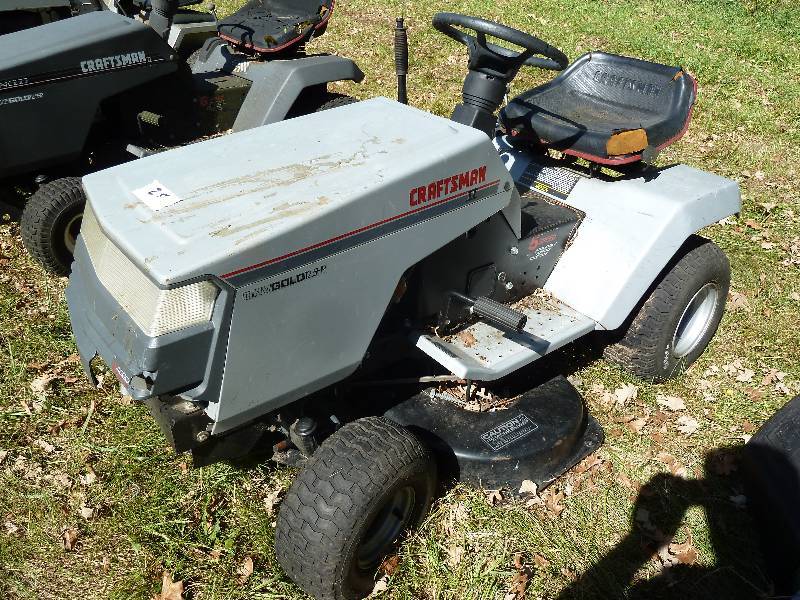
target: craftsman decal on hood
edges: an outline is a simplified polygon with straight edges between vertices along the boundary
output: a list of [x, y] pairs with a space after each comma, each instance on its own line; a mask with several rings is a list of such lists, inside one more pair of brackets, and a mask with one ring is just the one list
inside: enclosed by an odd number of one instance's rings
[[411, 207], [435, 200], [443, 196], [447, 196], [463, 189], [469, 187], [485, 182], [487, 166], [483, 165], [481, 167], [460, 173], [441, 179], [433, 181], [426, 186], [412, 188], [409, 193], [409, 203]]
[[125, 67], [139, 64], [148, 63], [148, 58], [144, 51], [136, 51], [125, 54], [110, 56], [94, 59], [81, 61], [80, 66], [82, 72], [86, 73]]

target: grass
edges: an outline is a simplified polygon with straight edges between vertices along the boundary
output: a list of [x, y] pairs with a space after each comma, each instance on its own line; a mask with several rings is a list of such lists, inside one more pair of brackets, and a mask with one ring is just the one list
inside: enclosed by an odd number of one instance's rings
[[[714, 468], [716, 448], [733, 448], [800, 389], [800, 295], [800, 130], [800, 11], [792, 0], [688, 0], [679, 3], [645, 0], [448, 2], [341, 0], [326, 35], [313, 43], [314, 50], [335, 52], [355, 59], [368, 76], [362, 84], [337, 84], [335, 89], [362, 98], [393, 94], [392, 18], [404, 12], [410, 29], [412, 71], [408, 81], [411, 104], [446, 116], [458, 100], [466, 63], [465, 50], [432, 30], [429, 20], [436, 9], [475, 14], [529, 31], [560, 47], [572, 58], [595, 48], [684, 66], [699, 79], [700, 93], [691, 129], [685, 138], [662, 155], [661, 162], [680, 161], [739, 180], [743, 194], [743, 213], [706, 231], [730, 256], [734, 276], [728, 312], [710, 348], [684, 377], [662, 386], [640, 382], [580, 348], [556, 356], [549, 367], [579, 378], [587, 403], [608, 434], [597, 465], [583, 473], [573, 472], [554, 487], [565, 494], [562, 512], [507, 499], [491, 506], [484, 491], [458, 486], [438, 501], [422, 529], [404, 544], [384, 596], [392, 598], [504, 598], [522, 564], [529, 577], [529, 598], [689, 597], [694, 598], [751, 598], [770, 593], [750, 522], [735, 500], [743, 492], [735, 476], [723, 476]], [[149, 598], [159, 590], [163, 569], [184, 581], [190, 598], [300, 598], [304, 596], [279, 570], [272, 549], [271, 492], [289, 487], [292, 471], [265, 465], [247, 471], [223, 464], [199, 469], [187, 468], [188, 457], [173, 455], [144, 408], [121, 401], [110, 376], [97, 391], [86, 385], [76, 362], [63, 293], [65, 281], [45, 276], [23, 252], [17, 224], [8, 220], [0, 226], [0, 514], [0, 595], [4, 598]], [[638, 508], [647, 508], [651, 523], [679, 541], [691, 540], [699, 555], [695, 566], [680, 565], [667, 573], [645, 543], [649, 524]], [[628, 383], [638, 386], [638, 397], [622, 408], [609, 401], [609, 393]], [[683, 397], [687, 408], [679, 413], [658, 413], [658, 394]], [[528, 69], [513, 82], [515, 94], [551, 76]], [[692, 415], [700, 428], [689, 437], [676, 430], [678, 414]], [[246, 556], [254, 559], [255, 571], [243, 584], [236, 573]], [[632, 415], [649, 419], [639, 434], [620, 423]], [[671, 476], [665, 453], [674, 456], [673, 471], [685, 466], [686, 478]], [[64, 550], [63, 531], [78, 533], [73, 550]], [[226, 13], [239, 3], [230, 0], [217, 4]]]

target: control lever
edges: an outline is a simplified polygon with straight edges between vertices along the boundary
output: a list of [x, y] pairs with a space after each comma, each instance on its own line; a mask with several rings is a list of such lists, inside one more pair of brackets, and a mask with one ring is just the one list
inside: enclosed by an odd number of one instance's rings
[[522, 331], [527, 321], [527, 316], [520, 312], [500, 303], [485, 297], [472, 298], [457, 292], [449, 292], [452, 297], [468, 305], [471, 313], [495, 325], [499, 325], [517, 331]]

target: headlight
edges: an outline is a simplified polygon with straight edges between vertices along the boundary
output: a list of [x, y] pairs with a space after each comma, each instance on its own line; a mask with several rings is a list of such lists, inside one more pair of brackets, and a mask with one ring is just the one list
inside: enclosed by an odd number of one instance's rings
[[90, 206], [87, 204], [81, 227], [81, 233], [96, 274], [101, 283], [146, 335], [155, 337], [210, 320], [219, 289], [211, 281], [201, 281], [171, 289], [160, 289], [140, 271], [101, 230]]

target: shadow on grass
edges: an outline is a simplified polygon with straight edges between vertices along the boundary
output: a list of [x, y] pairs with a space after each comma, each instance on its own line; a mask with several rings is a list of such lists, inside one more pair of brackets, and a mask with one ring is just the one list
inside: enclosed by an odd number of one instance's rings
[[[781, 527], [786, 528], [779, 512], [767, 499], [763, 489], [755, 489], [753, 472], [768, 466], [783, 497], [800, 501], [800, 484], [796, 469], [783, 452], [758, 444], [743, 447], [715, 449], [706, 454], [703, 479], [688, 479], [664, 473], [655, 476], [641, 488], [634, 508], [632, 528], [625, 538], [558, 596], [558, 600], [601, 598], [660, 599], [717, 599], [790, 598], [795, 585], [793, 570], [795, 548], [790, 536], [782, 536]], [[659, 575], [646, 580], [637, 579], [636, 574], [678, 533], [688, 509], [698, 507], [705, 511], [715, 558], [714, 565], [678, 564], [664, 568]], [[749, 510], [745, 510], [732, 500], [743, 502], [746, 497]]]

